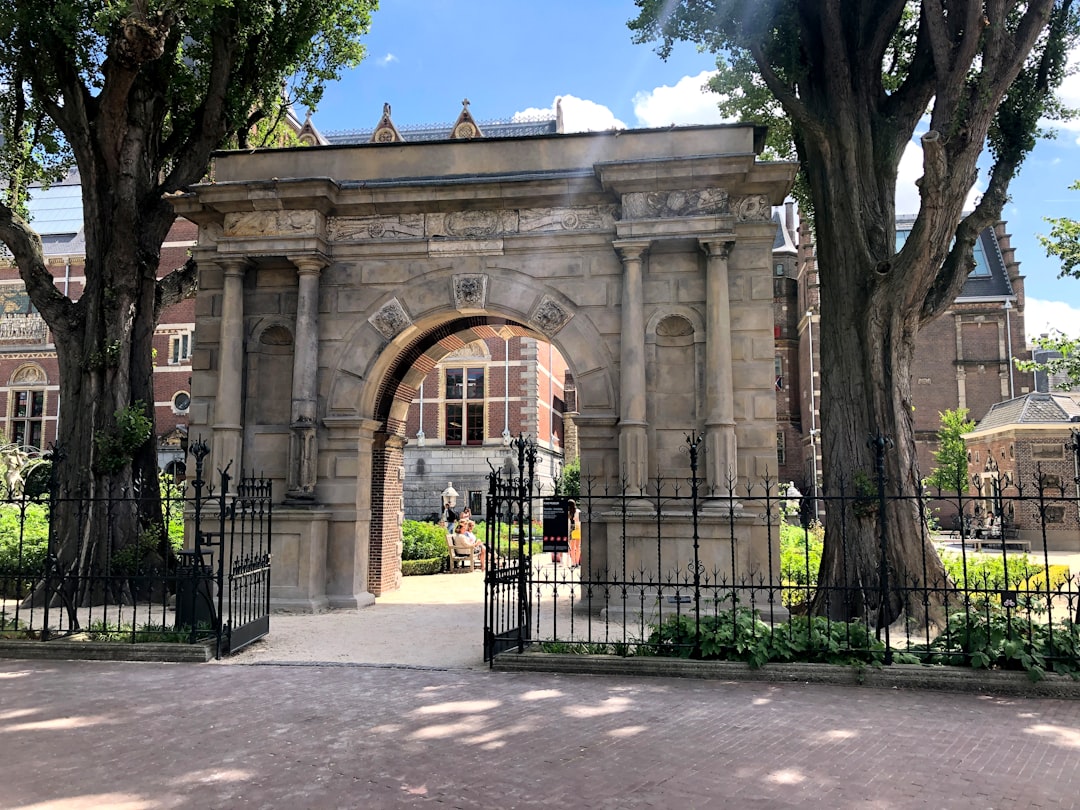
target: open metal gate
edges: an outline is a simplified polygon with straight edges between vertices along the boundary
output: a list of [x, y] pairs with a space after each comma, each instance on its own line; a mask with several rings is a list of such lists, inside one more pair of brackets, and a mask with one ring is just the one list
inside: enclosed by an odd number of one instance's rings
[[[231, 477], [227, 469], [220, 471], [220, 488], [203, 494], [202, 464], [210, 448], [203, 442], [199, 442], [190, 449], [196, 460], [194, 515], [195, 534], [193, 550], [188, 552], [194, 576], [203, 580], [192, 589], [193, 619], [209, 619], [217, 632], [217, 656], [236, 652], [269, 633], [271, 567], [271, 517], [272, 489], [270, 480], [251, 477], [241, 477], [234, 492], [230, 492]], [[210, 594], [209, 580], [213, 576], [216, 601]], [[204, 531], [202, 527], [207, 524], [215, 526], [213, 531]], [[206, 560], [207, 556], [213, 556], [215, 565], [211, 567]], [[204, 511], [211, 512], [210, 520], [205, 520]]]
[[489, 491], [486, 502], [487, 535], [486, 539], [484, 661], [490, 661], [501, 652], [512, 649], [523, 652], [531, 636], [531, 596], [528, 582], [531, 562], [533, 484], [537, 451], [534, 443], [520, 436], [511, 443], [518, 455], [515, 469], [493, 469], [489, 475]]

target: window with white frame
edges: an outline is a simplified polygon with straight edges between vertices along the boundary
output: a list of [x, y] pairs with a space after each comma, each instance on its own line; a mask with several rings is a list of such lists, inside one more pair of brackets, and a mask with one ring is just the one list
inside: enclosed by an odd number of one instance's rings
[[191, 358], [192, 336], [190, 332], [183, 332], [170, 337], [169, 365], [175, 365], [187, 363]]
[[485, 369], [481, 367], [449, 367], [444, 370], [445, 389], [445, 437], [447, 445], [481, 445], [485, 437]]
[[14, 389], [10, 394], [11, 410], [9, 420], [9, 440], [16, 445], [41, 448], [44, 434], [45, 398], [45, 390]]

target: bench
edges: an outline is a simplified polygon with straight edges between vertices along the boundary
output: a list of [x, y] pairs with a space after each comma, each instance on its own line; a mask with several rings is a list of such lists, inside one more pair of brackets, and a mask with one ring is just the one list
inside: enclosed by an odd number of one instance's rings
[[985, 549], [1022, 551], [1026, 553], [1030, 552], [1030, 541], [1018, 539], [1014, 532], [1012, 537], [1009, 536], [1010, 532], [1007, 531], [1004, 538], [999, 536], [980, 538], [968, 538], [965, 544], [970, 546], [977, 552], [981, 552]]

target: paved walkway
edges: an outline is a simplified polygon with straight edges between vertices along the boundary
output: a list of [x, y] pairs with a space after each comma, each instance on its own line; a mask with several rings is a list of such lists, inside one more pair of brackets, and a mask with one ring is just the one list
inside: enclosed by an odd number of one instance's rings
[[955, 808], [1076, 807], [1080, 801], [1080, 701], [1010, 700], [948, 694], [835, 687], [613, 678], [337, 665], [222, 666], [80, 662], [1, 662], [0, 667], [0, 806], [13, 809], [84, 808], [458, 808]]
[[482, 576], [478, 573], [406, 579], [404, 588], [362, 612], [273, 617], [270, 637], [229, 660], [209, 665], [0, 661], [0, 808], [16, 810], [107, 808], [150, 810], [169, 808], [600, 808], [949, 808], [1080, 807], [1080, 701], [1033, 700], [820, 685], [705, 682], [663, 679], [490, 672], [481, 663]]

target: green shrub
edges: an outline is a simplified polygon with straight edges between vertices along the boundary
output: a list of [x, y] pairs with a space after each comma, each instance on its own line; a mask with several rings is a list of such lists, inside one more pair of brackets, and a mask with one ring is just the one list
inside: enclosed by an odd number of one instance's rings
[[401, 566], [401, 572], [403, 576], [428, 575], [441, 573], [445, 570], [446, 564], [445, 558], [431, 558], [433, 559], [409, 560], [403, 560]]
[[964, 559], [961, 555], [953, 553], [942, 553], [940, 557], [950, 579], [962, 590], [988, 590], [1017, 589], [1028, 579], [1041, 571], [1042, 567], [1035, 564], [1025, 555], [1008, 556], [1007, 573], [1005, 561], [999, 556], [967, 555], [965, 568]]
[[770, 662], [795, 662], [845, 664], [879, 664], [884, 661], [885, 646], [864, 623], [856, 622], [834, 622], [822, 617], [795, 616], [787, 623], [770, 627], [748, 608], [739, 608], [734, 611], [701, 617], [699, 637], [696, 632], [694, 617], [687, 615], [677, 616], [652, 629], [642, 653], [690, 659], [696, 652], [704, 660], [744, 661], [754, 669]]
[[950, 617], [945, 631], [929, 644], [919, 645], [911, 648], [925, 663], [964, 666], [984, 669], [1025, 670], [1032, 681], [1040, 681], [1048, 670], [1080, 680], [1080, 639], [1077, 626], [1068, 620], [1056, 623], [1052, 626], [1020, 619], [999, 606], [987, 603], [979, 610], [954, 612]]
[[402, 560], [428, 560], [437, 559], [441, 560], [449, 556], [449, 550], [446, 540], [446, 530], [438, 525], [421, 521], [405, 520], [402, 525], [403, 546], [402, 551]]
[[46, 506], [38, 503], [25, 503], [25, 511], [20, 503], [1, 503], [0, 508], [0, 598], [24, 598], [32, 584], [31, 579], [15, 578], [12, 574], [19, 573], [33, 576], [43, 571], [48, 547], [49, 513]]
[[813, 596], [813, 590], [816, 586], [823, 548], [824, 529], [820, 523], [813, 523], [806, 529], [783, 521], [780, 526], [780, 569], [782, 585], [782, 598], [784, 606], [791, 607], [807, 603]]

